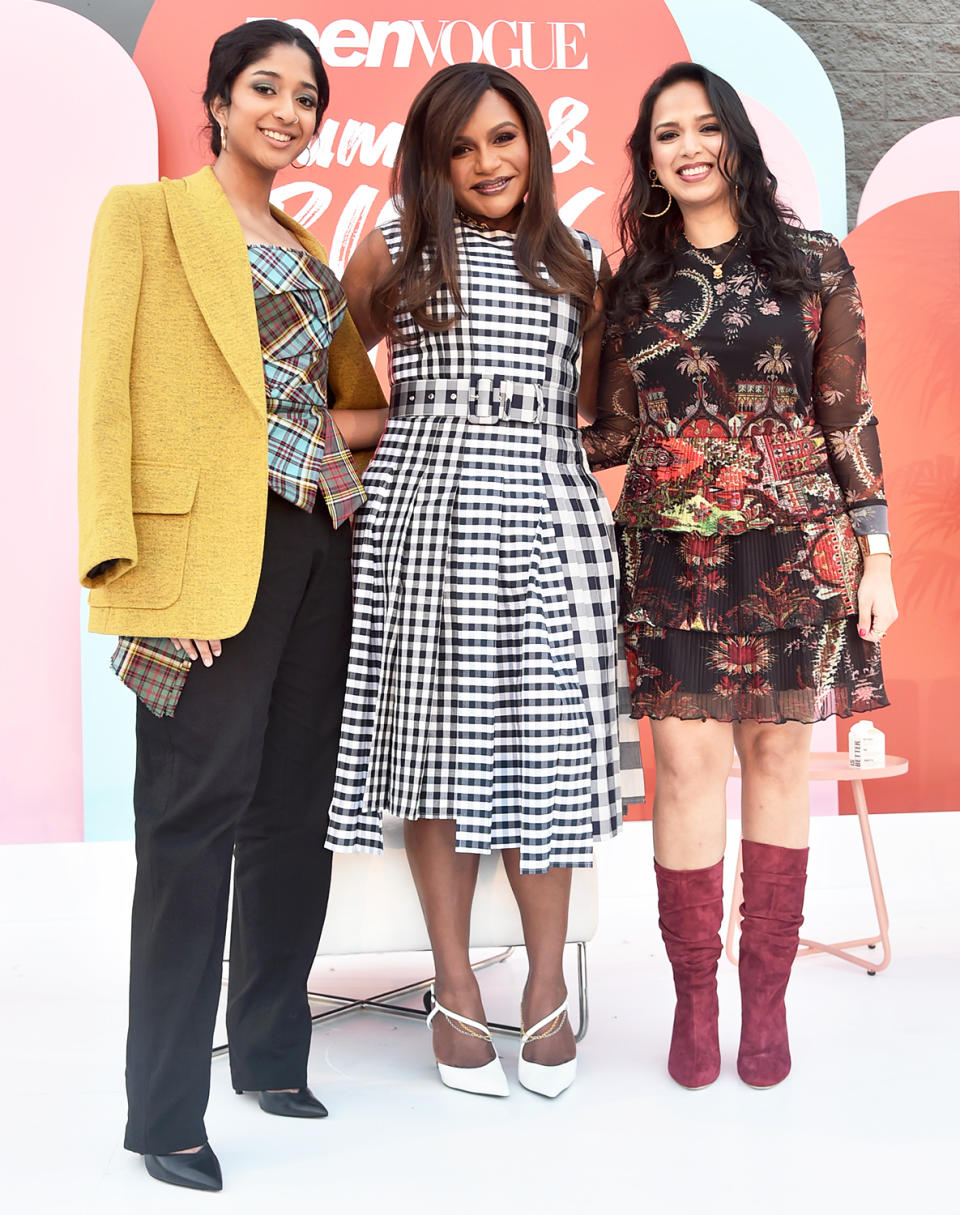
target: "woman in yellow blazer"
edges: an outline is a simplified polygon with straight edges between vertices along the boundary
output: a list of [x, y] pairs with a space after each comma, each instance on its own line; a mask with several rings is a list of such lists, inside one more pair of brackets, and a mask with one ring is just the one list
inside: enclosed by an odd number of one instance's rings
[[90, 629], [122, 635], [113, 666], [138, 697], [135, 808], [138, 872], [133, 904], [126, 1147], [143, 1155], [150, 1175], [174, 1184], [219, 1190], [222, 1176], [204, 1130], [212, 1038], [220, 988], [231, 860], [235, 855], [228, 1019], [233, 1084], [238, 1092], [255, 1091], [267, 1113], [320, 1118], [327, 1112], [306, 1086], [311, 1017], [304, 991], [325, 915], [330, 869], [324, 842], [339, 732], [350, 618], [350, 515], [365, 496], [349, 451], [374, 447], [385, 422], [385, 403], [339, 285], [310, 234], [268, 204], [274, 174], [301, 154], [318, 127], [330, 93], [320, 56], [303, 33], [279, 21], [254, 21], [227, 33], [214, 44], [205, 96], [216, 163], [185, 179], [114, 189], [103, 204], [93, 237], [84, 327], [80, 393], [80, 573], [90, 595]]

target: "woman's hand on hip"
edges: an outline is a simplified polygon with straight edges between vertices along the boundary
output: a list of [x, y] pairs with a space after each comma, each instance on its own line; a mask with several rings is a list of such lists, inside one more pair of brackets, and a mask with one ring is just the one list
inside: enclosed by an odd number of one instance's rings
[[222, 644], [219, 639], [209, 640], [195, 640], [187, 638], [170, 638], [173, 644], [185, 652], [190, 660], [194, 661], [199, 658], [206, 667], [212, 666], [214, 659], [220, 656], [222, 652]]
[[861, 637], [873, 644], [879, 641], [897, 618], [898, 614], [891, 576], [891, 557], [880, 553], [867, 556], [864, 560], [864, 570], [858, 589], [858, 630]]

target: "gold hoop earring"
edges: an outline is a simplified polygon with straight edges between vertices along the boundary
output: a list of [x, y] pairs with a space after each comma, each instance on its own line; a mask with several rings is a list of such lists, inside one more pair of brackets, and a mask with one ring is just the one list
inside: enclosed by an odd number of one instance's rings
[[660, 188], [667, 196], [667, 205], [660, 211], [655, 213], [641, 212], [644, 217], [651, 218], [657, 218], [665, 215], [672, 205], [673, 198], [665, 186], [658, 180], [656, 170], [652, 168], [649, 171], [651, 183], [651, 188]]

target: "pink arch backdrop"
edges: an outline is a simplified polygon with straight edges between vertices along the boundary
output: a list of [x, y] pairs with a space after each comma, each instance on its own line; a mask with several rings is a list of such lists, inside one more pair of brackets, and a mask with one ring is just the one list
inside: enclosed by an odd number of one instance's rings
[[[361, 0], [350, 8], [296, 0], [277, 10], [236, 0], [154, 0], [132, 58], [94, 22], [36, 0], [10, 0], [14, 41], [49, 48], [61, 92], [77, 99], [74, 131], [53, 149], [25, 150], [11, 248], [19, 294], [5, 304], [18, 417], [44, 420], [42, 437], [26, 460], [7, 443], [4, 450], [4, 567], [18, 575], [2, 609], [8, 649], [0, 759], [0, 842], [119, 838], [129, 835], [133, 701], [105, 669], [111, 641], [86, 635], [75, 577], [75, 384], [86, 251], [97, 204], [113, 182], [153, 180], [159, 173], [180, 176], [207, 161], [199, 100], [210, 44], [225, 29], [257, 15], [296, 21], [317, 43], [329, 68], [333, 101], [311, 162], [279, 179], [276, 200], [317, 232], [341, 267], [359, 238], [388, 211], [387, 177], [406, 104], [429, 75], [447, 62], [475, 57], [514, 70], [534, 92], [550, 127], [559, 200], [566, 220], [594, 232], [612, 252], [612, 212], [626, 166], [623, 149], [645, 83], [672, 60], [696, 57], [731, 79], [743, 96], [787, 199], [806, 224], [845, 234], [844, 151], [840, 114], [828, 79], [804, 43], [774, 16], [745, 0], [639, 0], [627, 13], [612, 0], [556, 9], [544, 0], [529, 0], [513, 18], [489, 2], [462, 10], [425, 0], [401, 20], [384, 0]], [[870, 374], [881, 417], [904, 619], [888, 640], [885, 659], [894, 706], [877, 716], [891, 750], [911, 756], [911, 776], [877, 792], [876, 807], [893, 810], [958, 809], [946, 729], [952, 686], [960, 673], [956, 646], [940, 640], [958, 614], [960, 557], [950, 508], [960, 487], [949, 343], [960, 329], [960, 199], [955, 165], [930, 178], [930, 164], [942, 164], [943, 131], [923, 128], [890, 150], [865, 191], [860, 226], [844, 241], [865, 288], [871, 356]], [[846, 730], [830, 722], [818, 728], [817, 746], [844, 745]], [[826, 813], [847, 809], [828, 788], [816, 808]], [[745, 60], [744, 44], [763, 44], [766, 53]], [[604, 477], [607, 493], [617, 495], [619, 477]]]

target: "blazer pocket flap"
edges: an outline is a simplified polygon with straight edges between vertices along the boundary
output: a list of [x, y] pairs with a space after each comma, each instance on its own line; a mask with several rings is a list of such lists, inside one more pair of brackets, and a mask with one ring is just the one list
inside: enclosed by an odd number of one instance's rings
[[136, 463], [132, 465], [132, 509], [135, 514], [158, 514], [175, 515], [186, 514], [192, 509], [199, 481], [199, 470], [158, 464]]

